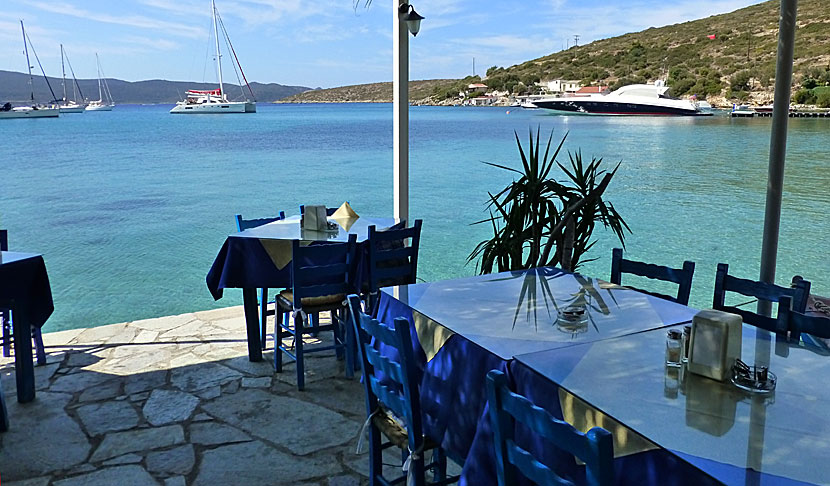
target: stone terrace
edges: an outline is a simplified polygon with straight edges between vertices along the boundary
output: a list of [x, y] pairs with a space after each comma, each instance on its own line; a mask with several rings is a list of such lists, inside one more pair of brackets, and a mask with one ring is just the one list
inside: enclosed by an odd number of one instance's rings
[[368, 454], [355, 455], [356, 437], [365, 417], [361, 382], [344, 378], [342, 362], [327, 354], [309, 355], [305, 392], [297, 391], [294, 364], [278, 375], [272, 371], [272, 342], [262, 363], [248, 362], [244, 320], [241, 306], [44, 335], [49, 364], [36, 367], [37, 398], [32, 404], [17, 404], [12, 359], [0, 359], [0, 371], [11, 422], [9, 431], [0, 435], [0, 476], [4, 485], [46, 486], [147, 485], [356, 485], [366, 483]]

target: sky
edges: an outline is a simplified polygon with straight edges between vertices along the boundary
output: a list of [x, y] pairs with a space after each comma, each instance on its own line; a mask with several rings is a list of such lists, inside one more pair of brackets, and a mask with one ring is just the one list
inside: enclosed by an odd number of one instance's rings
[[[63, 43], [78, 78], [95, 78], [95, 52], [99, 53], [105, 76], [133, 81], [152, 79], [209, 82], [216, 81], [211, 33], [210, 0], [1, 0], [0, 5], [0, 70], [26, 71], [19, 20], [23, 18], [27, 32], [49, 76], [61, 76], [59, 43]], [[418, 37], [410, 40], [410, 79], [461, 78], [474, 72], [482, 76], [489, 66], [509, 66], [567, 48], [578, 34], [580, 46], [594, 40], [728, 12], [758, 3], [762, 0], [503, 0], [486, 2], [465, 0], [412, 0], [412, 5], [425, 19]], [[373, 0], [369, 6], [353, 4], [354, 0], [216, 0], [219, 12], [249, 81], [316, 87], [330, 87], [392, 80], [392, 29], [394, 1]], [[228, 62], [230, 58], [222, 54], [226, 81], [235, 79]]]

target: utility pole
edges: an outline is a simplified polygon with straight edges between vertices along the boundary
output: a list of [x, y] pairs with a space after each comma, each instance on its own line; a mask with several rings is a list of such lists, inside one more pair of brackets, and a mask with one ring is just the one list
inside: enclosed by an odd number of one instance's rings
[[577, 34], [575, 35], [574, 36], [574, 46], [577, 47], [578, 47], [578, 42], [580, 37], [581, 36]]
[[474, 76], [476, 75], [475, 62], [475, 57], [473, 57], [472, 60], [472, 75]]

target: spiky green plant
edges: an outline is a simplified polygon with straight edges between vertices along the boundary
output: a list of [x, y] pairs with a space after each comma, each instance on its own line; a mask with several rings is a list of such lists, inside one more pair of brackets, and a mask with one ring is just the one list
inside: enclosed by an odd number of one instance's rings
[[[551, 153], [553, 131], [549, 137], [543, 155], [541, 151], [542, 140], [538, 128], [535, 136], [530, 130], [528, 148], [526, 152], [515, 132], [522, 168], [518, 169], [495, 163], [484, 163], [514, 173], [518, 178], [496, 194], [488, 193], [490, 199], [487, 206], [490, 216], [473, 224], [491, 223], [494, 237], [478, 244], [468, 258], [468, 263], [480, 259], [476, 265], [481, 274], [547, 266], [565, 266], [572, 270], [591, 260], [583, 258], [595, 243], [592, 235], [597, 223], [613, 231], [623, 246], [625, 235], [630, 229], [611, 203], [603, 199], [603, 194], [620, 165], [609, 172], [602, 168], [602, 159], [593, 158], [585, 165], [580, 151], [568, 152], [569, 163], [568, 167], [556, 161], [567, 137], [567, 133]], [[552, 175], [557, 166], [568, 179], [560, 183]], [[569, 227], [572, 232], [573, 250], [569, 261], [566, 241], [569, 236]]]

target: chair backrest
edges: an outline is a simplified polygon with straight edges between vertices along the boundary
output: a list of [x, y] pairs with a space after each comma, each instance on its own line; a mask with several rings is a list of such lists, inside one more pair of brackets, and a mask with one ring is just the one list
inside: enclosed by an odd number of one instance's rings
[[[340, 208], [335, 207], [335, 208], [326, 207], [326, 212], [327, 216], [331, 216]], [[304, 215], [304, 211], [305, 205], [300, 205], [299, 207], [301, 216], [302, 215]]]
[[0, 251], [8, 251], [8, 230], [2, 229], [0, 229]]
[[672, 282], [678, 285], [678, 292], [676, 297], [666, 295], [641, 289], [636, 289], [645, 293], [676, 302], [684, 305], [688, 305], [695, 264], [690, 261], [684, 261], [683, 267], [679, 269], [624, 259], [622, 248], [615, 248], [612, 252], [611, 283], [621, 285], [621, 273], [627, 273], [657, 280]]
[[781, 297], [787, 297], [791, 299], [792, 310], [803, 313], [806, 309], [811, 287], [810, 282], [798, 277], [793, 278], [792, 286], [788, 288], [769, 283], [739, 278], [728, 274], [728, 265], [720, 262], [717, 267], [712, 308], [740, 315], [744, 322], [769, 331], [782, 333], [786, 331], [786, 322], [782, 317], [774, 318], [766, 316], [725, 304], [725, 295], [727, 291], [771, 302], [780, 302]]
[[539, 486], [574, 485], [570, 479], [563, 478], [537, 460], [527, 451], [514, 443], [514, 433], [517, 421], [542, 438], [585, 463], [586, 483], [591, 486], [610, 486], [614, 481], [613, 456], [613, 439], [609, 431], [596, 426], [584, 434], [566, 422], [559, 420], [524, 397], [510, 391], [505, 373], [492, 369], [487, 376], [487, 384], [489, 415], [494, 434], [499, 486], [510, 486], [518, 483], [516, 470]]
[[350, 276], [350, 272], [355, 255], [356, 241], [357, 235], [350, 233], [348, 242], [324, 243], [302, 246], [299, 240], [293, 240], [292, 245], [291, 279], [293, 287], [293, 300], [296, 311], [302, 308], [302, 299], [341, 294], [345, 295], [353, 292]]
[[392, 228], [378, 231], [374, 225], [368, 227], [369, 257], [369, 293], [374, 293], [381, 287], [410, 284], [415, 283], [416, 277], [422, 220], [415, 220], [413, 227], [407, 228]]
[[824, 339], [830, 339], [830, 318], [819, 316], [809, 316], [804, 313], [792, 310], [791, 298], [786, 296], [782, 296], [779, 301], [778, 312], [779, 319], [783, 318], [792, 339], [799, 339], [802, 332]]
[[[410, 323], [404, 318], [395, 318], [394, 329], [362, 312], [360, 297], [351, 294], [348, 298], [350, 318], [355, 335], [363, 371], [363, 379], [366, 396], [367, 416], [380, 412], [378, 407], [383, 407], [404, 421], [408, 432], [409, 448], [412, 452], [420, 449], [423, 443], [423, 435], [418, 382], [415, 371], [415, 358], [411, 340]], [[398, 356], [391, 356], [383, 351], [393, 350]]]
[[280, 211], [278, 216], [274, 218], [243, 219], [241, 214], [236, 214], [235, 218], [237, 229], [237, 231], [242, 231], [280, 220], [285, 219], [285, 211]]

